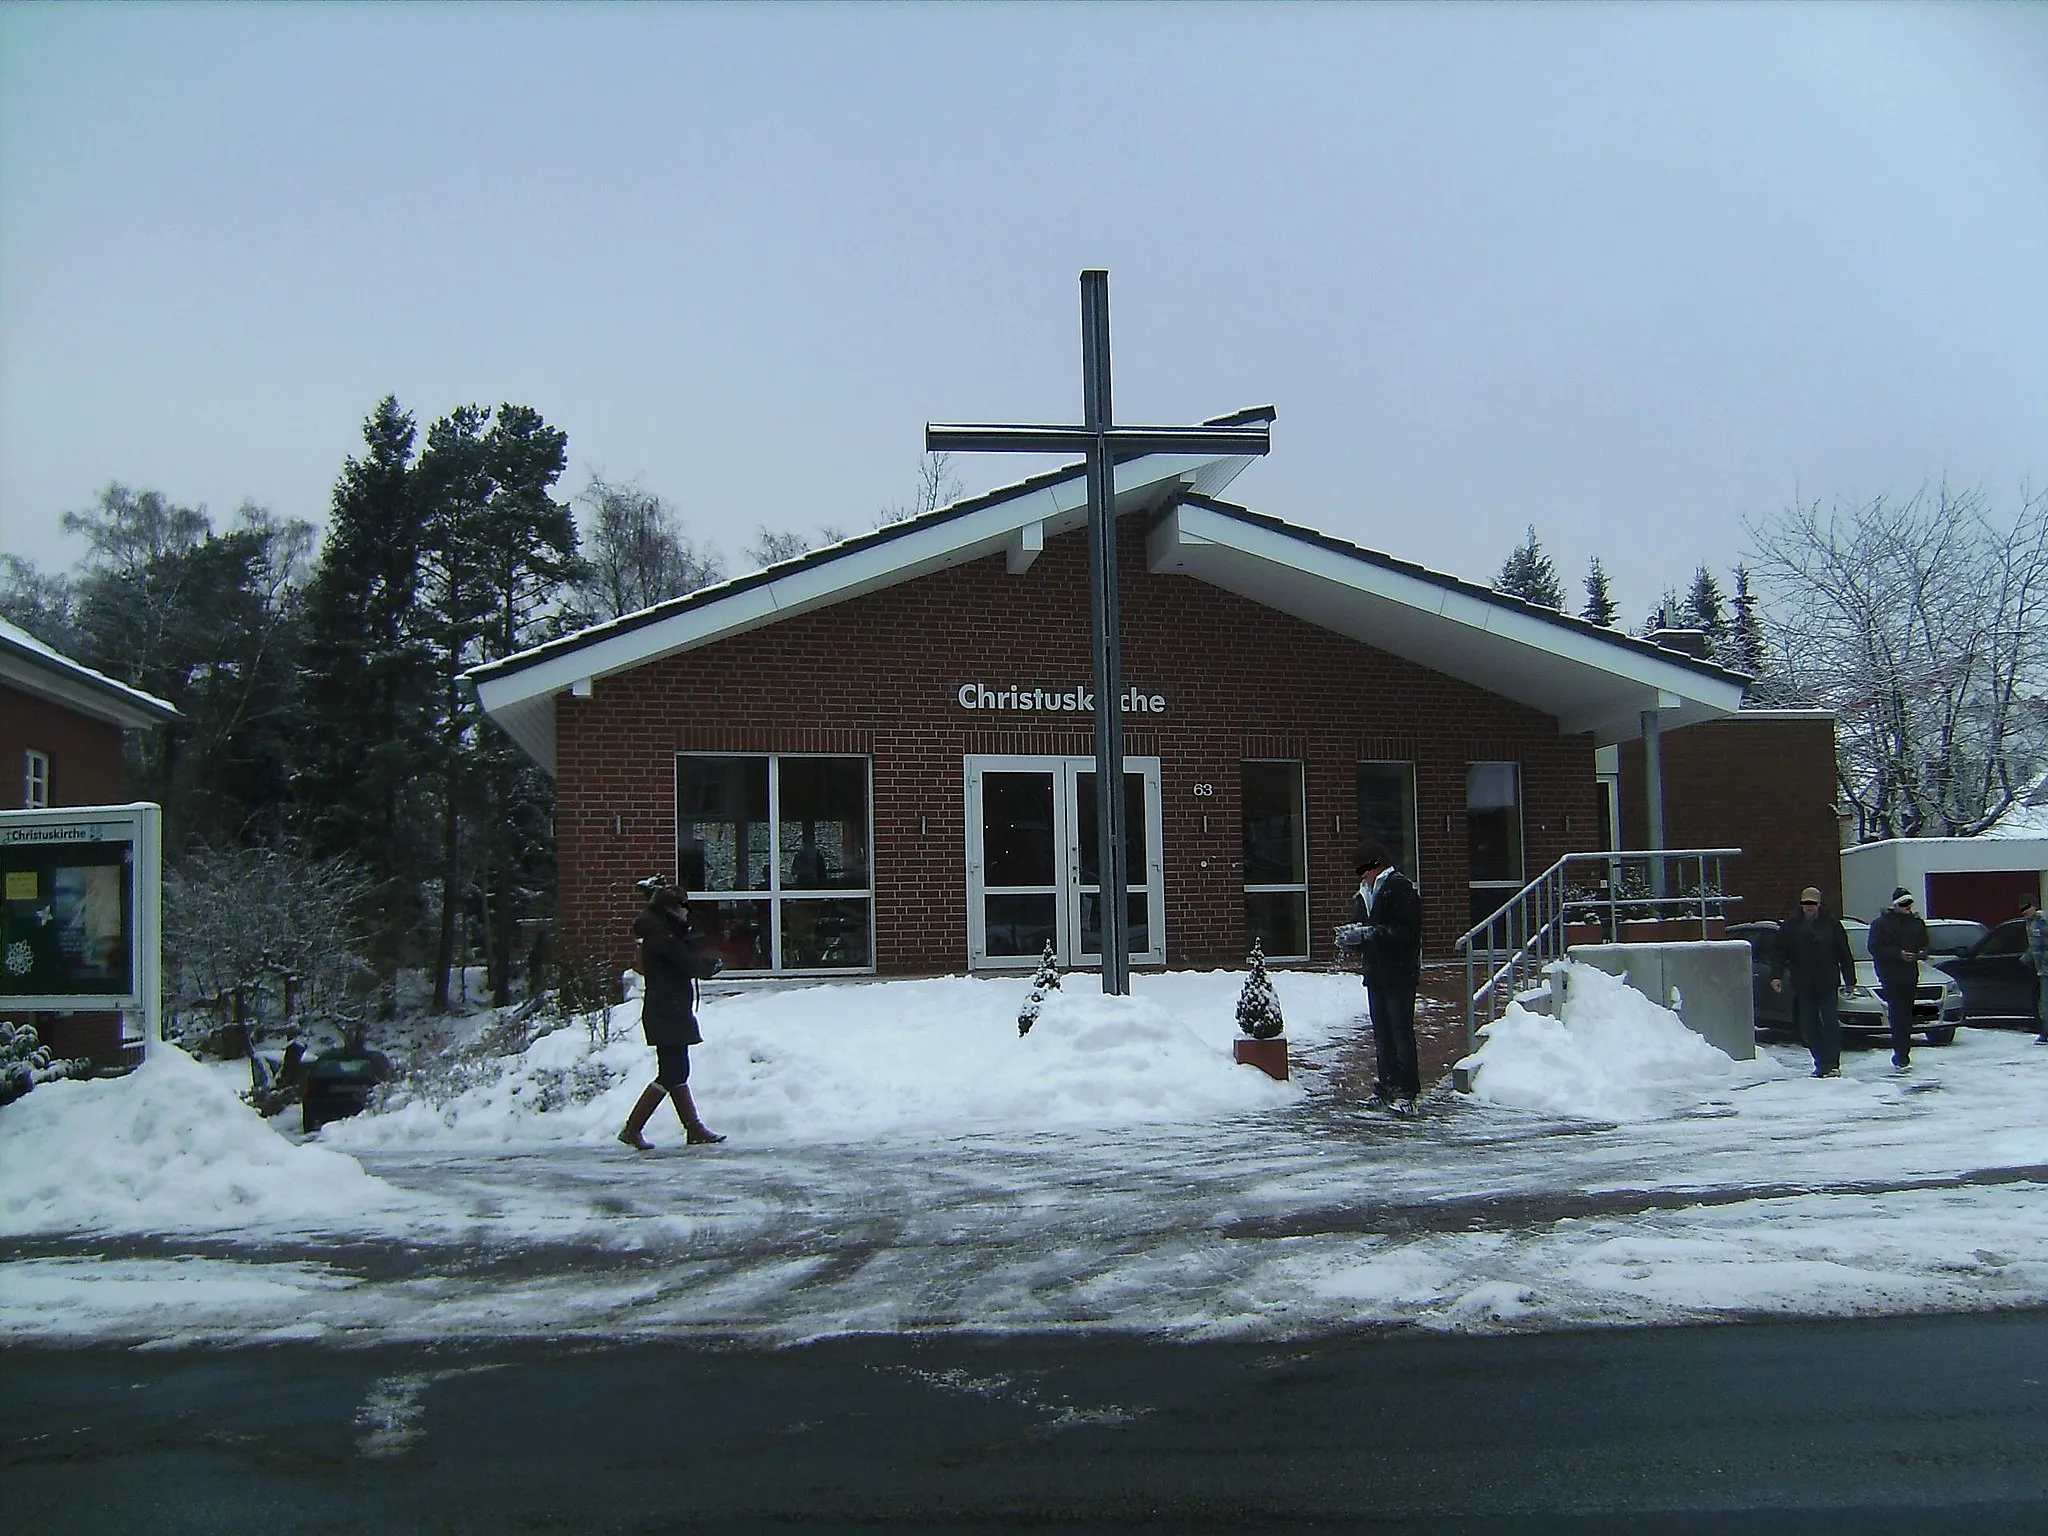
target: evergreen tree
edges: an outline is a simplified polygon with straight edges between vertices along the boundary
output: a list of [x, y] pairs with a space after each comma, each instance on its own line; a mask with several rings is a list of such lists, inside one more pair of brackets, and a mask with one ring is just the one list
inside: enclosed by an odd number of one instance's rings
[[1261, 940], [1256, 939], [1249, 960], [1249, 972], [1238, 1002], [1236, 1015], [1239, 1028], [1246, 1035], [1256, 1039], [1277, 1038], [1283, 1031], [1284, 1023], [1278, 998], [1268, 974]]
[[1020, 1037], [1027, 1034], [1040, 1016], [1043, 1004], [1048, 994], [1061, 989], [1061, 974], [1058, 967], [1053, 941], [1047, 939], [1037, 970], [1034, 975], [1032, 989], [1018, 1015], [1018, 1032]]
[[1532, 523], [1528, 528], [1525, 541], [1508, 556], [1493, 584], [1496, 590], [1562, 612], [1564, 592], [1554, 564], [1541, 547], [1535, 528]]
[[1727, 619], [1723, 597], [1717, 580], [1705, 564], [1697, 567], [1688, 593], [1679, 611], [1684, 626], [1706, 634], [1711, 651], [1718, 649], [1727, 632]]
[[1721, 660], [1723, 664], [1754, 679], [1760, 678], [1764, 671], [1764, 642], [1761, 616], [1750, 587], [1750, 575], [1745, 565], [1737, 565], [1734, 570], [1735, 588], [1732, 602], [1733, 614]]
[[1591, 558], [1584, 582], [1586, 601], [1580, 616], [1588, 622], [1606, 627], [1612, 627], [1618, 616], [1618, 610], [1611, 596], [1609, 581], [1598, 555]]
[[430, 850], [437, 807], [432, 731], [436, 705], [432, 665], [416, 611], [421, 589], [422, 533], [414, 482], [415, 420], [387, 395], [363, 423], [364, 454], [346, 461], [334, 488], [328, 534], [305, 599], [306, 635], [302, 680], [307, 750], [296, 794], [299, 825], [315, 858], [352, 855], [367, 871], [366, 923], [371, 961], [384, 985], [387, 1009], [398, 969], [413, 958], [409, 942], [420, 921], [421, 884], [434, 872]]

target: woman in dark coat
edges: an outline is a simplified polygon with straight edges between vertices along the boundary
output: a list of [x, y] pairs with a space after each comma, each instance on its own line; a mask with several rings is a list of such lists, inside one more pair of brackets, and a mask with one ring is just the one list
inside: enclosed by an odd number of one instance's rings
[[689, 1144], [716, 1143], [726, 1138], [709, 1130], [697, 1115], [687, 1084], [689, 1069], [688, 1047], [702, 1040], [694, 1015], [697, 980], [717, 973], [719, 963], [707, 953], [703, 939], [689, 928], [687, 898], [676, 887], [658, 886], [634, 924], [644, 981], [642, 1018], [645, 1038], [657, 1053], [656, 1080], [645, 1089], [619, 1135], [620, 1141], [639, 1150], [652, 1149], [641, 1132], [665, 1098], [673, 1100]]

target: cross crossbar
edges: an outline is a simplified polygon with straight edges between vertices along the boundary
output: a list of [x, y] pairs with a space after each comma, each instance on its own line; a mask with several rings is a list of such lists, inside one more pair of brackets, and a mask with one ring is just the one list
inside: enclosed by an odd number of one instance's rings
[[1160, 453], [1263, 455], [1270, 451], [1270, 429], [1266, 426], [1210, 427], [1122, 426], [1101, 430], [1082, 426], [1048, 425], [929, 424], [925, 432], [928, 452], [1060, 452], [1084, 448], [1107, 437], [1114, 458], [1123, 461]]

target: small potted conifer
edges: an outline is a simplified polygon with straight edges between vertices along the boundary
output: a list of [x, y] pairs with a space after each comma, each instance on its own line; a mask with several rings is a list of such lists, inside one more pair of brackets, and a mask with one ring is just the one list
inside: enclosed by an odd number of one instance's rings
[[1278, 1081], [1289, 1077], [1288, 1053], [1281, 1007], [1267, 970], [1261, 940], [1256, 940], [1248, 962], [1249, 972], [1237, 1005], [1237, 1020], [1242, 1036], [1234, 1042], [1234, 1060], [1239, 1064], [1252, 1064]]
[[1053, 942], [1048, 939], [1043, 950], [1039, 967], [1034, 975], [1032, 989], [1018, 1016], [1018, 1032], [1020, 1037], [1027, 1035], [1038, 1018], [1047, 994], [1061, 989], [1061, 976], [1058, 966]]

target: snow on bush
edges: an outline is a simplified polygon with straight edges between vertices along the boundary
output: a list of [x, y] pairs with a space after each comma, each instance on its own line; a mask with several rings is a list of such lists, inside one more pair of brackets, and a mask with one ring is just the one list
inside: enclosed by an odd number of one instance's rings
[[292, 1144], [208, 1070], [174, 1045], [160, 1044], [137, 1071], [123, 1077], [46, 1083], [0, 1115], [0, 1230], [14, 1235], [58, 1231], [178, 1231], [230, 1229], [258, 1216], [265, 1227], [291, 1227], [301, 1215], [308, 1225], [331, 1226], [353, 1215], [386, 1210], [409, 1201], [366, 1173], [354, 1158], [317, 1146]]
[[1501, 1018], [1480, 1029], [1482, 1045], [1461, 1064], [1473, 1070], [1473, 1092], [1478, 1098], [1514, 1107], [1594, 1119], [1629, 1121], [1656, 1118], [1699, 1103], [1702, 1098], [1733, 1086], [1739, 1074], [1736, 1062], [1684, 1025], [1675, 1013], [1654, 1003], [1616, 977], [1589, 966], [1568, 963], [1567, 1009], [1563, 1019], [1554, 1019], [1513, 1004]]

